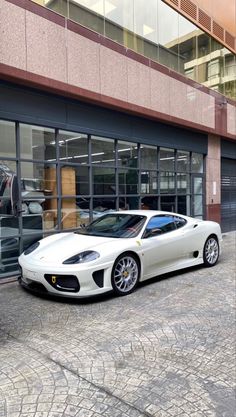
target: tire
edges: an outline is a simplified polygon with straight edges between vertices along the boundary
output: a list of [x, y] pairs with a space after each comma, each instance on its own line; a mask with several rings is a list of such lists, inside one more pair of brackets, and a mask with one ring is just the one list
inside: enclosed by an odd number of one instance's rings
[[114, 292], [118, 295], [123, 296], [131, 293], [136, 287], [138, 283], [140, 274], [140, 266], [137, 260], [134, 255], [128, 253], [124, 253], [117, 258], [114, 264], [112, 271], [111, 277], [111, 281]]
[[219, 244], [217, 238], [213, 236], [209, 236], [205, 243], [203, 251], [203, 257], [204, 265], [207, 267], [211, 267], [215, 265], [218, 261], [219, 255]]

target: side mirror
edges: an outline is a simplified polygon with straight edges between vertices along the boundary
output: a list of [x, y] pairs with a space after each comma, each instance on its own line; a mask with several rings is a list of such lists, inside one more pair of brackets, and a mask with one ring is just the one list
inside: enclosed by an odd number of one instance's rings
[[159, 228], [152, 228], [154, 229], [147, 230], [144, 236], [144, 238], [147, 238], [156, 236], [162, 234], [162, 230]]
[[11, 181], [11, 209], [14, 216], [17, 216], [18, 214], [19, 206], [18, 208], [19, 200], [19, 191], [18, 180], [16, 174], [13, 174]]

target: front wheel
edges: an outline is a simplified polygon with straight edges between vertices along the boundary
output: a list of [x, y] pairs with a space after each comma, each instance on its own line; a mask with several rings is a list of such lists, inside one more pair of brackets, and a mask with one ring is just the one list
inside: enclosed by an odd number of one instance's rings
[[204, 246], [203, 255], [204, 265], [208, 267], [212, 267], [213, 266], [217, 263], [219, 256], [219, 245], [218, 241], [214, 236], [210, 236], [206, 241], [205, 245]]
[[112, 286], [116, 294], [121, 295], [125, 295], [129, 294], [134, 290], [138, 283], [140, 271], [139, 263], [133, 255], [127, 253], [120, 256], [116, 260], [112, 270], [111, 280]]

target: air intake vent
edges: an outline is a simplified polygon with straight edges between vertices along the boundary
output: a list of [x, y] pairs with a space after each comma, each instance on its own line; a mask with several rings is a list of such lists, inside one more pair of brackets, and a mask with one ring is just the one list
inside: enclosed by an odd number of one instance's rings
[[199, 8], [199, 23], [209, 31], [211, 31], [211, 19], [204, 11]]
[[178, 7], [179, 5], [179, 0], [170, 0], [170, 2], [174, 4], [174, 5]]
[[197, 18], [197, 6], [189, 0], [181, 0], [181, 9], [190, 16], [194, 19], [196, 20]]
[[224, 31], [222, 27], [217, 23], [214, 20], [213, 22], [213, 33], [219, 38], [224, 41]]
[[235, 48], [234, 41], [234, 37], [226, 31], [225, 34], [225, 41], [227, 44], [228, 45], [232, 48], [234, 49]]

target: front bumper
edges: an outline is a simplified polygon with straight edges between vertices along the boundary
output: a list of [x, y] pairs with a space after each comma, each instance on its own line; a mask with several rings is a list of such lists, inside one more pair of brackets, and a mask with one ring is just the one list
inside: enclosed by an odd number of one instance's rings
[[34, 292], [55, 295], [64, 297], [81, 298], [88, 297], [105, 293], [112, 290], [111, 277], [112, 263], [94, 266], [89, 268], [83, 266], [81, 269], [77, 270], [61, 268], [46, 268], [42, 270], [42, 267], [33, 267], [22, 262], [20, 263], [21, 271], [21, 275], [19, 282], [22, 286]]

